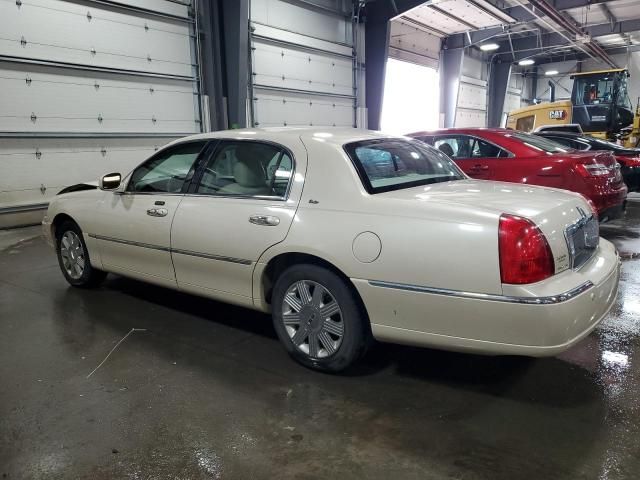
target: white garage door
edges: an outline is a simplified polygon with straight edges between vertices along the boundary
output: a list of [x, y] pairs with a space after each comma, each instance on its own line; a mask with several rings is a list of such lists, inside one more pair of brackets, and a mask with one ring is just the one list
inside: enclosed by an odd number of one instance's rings
[[466, 76], [461, 76], [459, 86], [457, 107], [454, 126], [462, 128], [471, 127], [482, 127], [486, 126], [487, 105], [487, 85], [486, 81]]
[[132, 0], [116, 2], [41, 0], [2, 1], [0, 5], [0, 180], [0, 214], [41, 207], [63, 187], [83, 181], [97, 179], [101, 174], [113, 171], [127, 172], [160, 146], [175, 138], [200, 131], [200, 111], [196, 78], [197, 70], [194, 42], [194, 27], [188, 3], [165, 0]]
[[281, 0], [251, 0], [251, 50], [252, 98], [250, 115], [253, 125], [258, 127], [281, 126], [334, 126], [351, 127], [355, 125], [354, 55], [352, 45], [351, 23], [347, 16], [341, 16], [332, 12], [344, 9], [342, 0], [327, 0], [322, 8]]

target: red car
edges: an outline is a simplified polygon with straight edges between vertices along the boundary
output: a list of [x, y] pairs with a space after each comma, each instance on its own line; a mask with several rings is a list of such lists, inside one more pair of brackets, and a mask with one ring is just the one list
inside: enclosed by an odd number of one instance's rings
[[581, 193], [593, 202], [598, 212], [600, 221], [606, 221], [622, 216], [626, 206], [627, 188], [621, 175], [620, 168], [612, 152], [577, 152], [542, 137], [508, 129], [462, 128], [413, 133], [408, 135], [432, 145], [453, 159], [467, 175], [473, 178], [530, 184], [564, 189]]

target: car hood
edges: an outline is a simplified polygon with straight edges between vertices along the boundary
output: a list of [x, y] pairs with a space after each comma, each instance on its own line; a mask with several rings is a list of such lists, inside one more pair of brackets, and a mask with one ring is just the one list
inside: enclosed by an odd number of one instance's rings
[[533, 219], [552, 210], [578, 206], [589, 210], [588, 203], [578, 194], [558, 189], [523, 185], [515, 183], [471, 180], [463, 180], [440, 183], [383, 193], [379, 195], [388, 199], [407, 200], [414, 200], [418, 202], [441, 203], [454, 204], [501, 214], [506, 213], [528, 217]]

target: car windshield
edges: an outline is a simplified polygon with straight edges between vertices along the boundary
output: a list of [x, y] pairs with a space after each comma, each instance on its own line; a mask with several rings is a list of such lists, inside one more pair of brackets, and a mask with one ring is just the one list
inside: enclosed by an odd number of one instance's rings
[[436, 149], [417, 140], [399, 139], [374, 139], [346, 144], [344, 148], [356, 167], [365, 187], [369, 193], [378, 193], [440, 182], [459, 180], [466, 178], [452, 160]]
[[515, 139], [524, 143], [530, 147], [539, 150], [549, 153], [566, 153], [573, 150], [569, 148], [548, 139], [538, 136], [521, 132], [512, 131], [506, 134], [505, 136]]

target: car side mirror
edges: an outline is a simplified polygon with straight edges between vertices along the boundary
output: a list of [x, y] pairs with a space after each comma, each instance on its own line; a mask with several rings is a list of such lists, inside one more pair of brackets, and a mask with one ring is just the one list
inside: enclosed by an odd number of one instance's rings
[[99, 184], [99, 188], [102, 190], [115, 190], [120, 186], [122, 178], [120, 173], [112, 173], [105, 175], [100, 179]]

